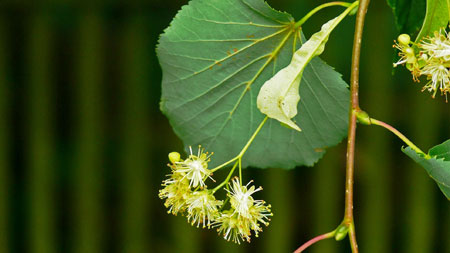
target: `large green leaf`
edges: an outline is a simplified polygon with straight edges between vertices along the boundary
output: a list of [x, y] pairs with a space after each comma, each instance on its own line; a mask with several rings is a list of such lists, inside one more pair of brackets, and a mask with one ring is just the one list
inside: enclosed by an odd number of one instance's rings
[[443, 28], [446, 28], [449, 21], [449, 4], [450, 0], [427, 0], [426, 14], [424, 22], [420, 31], [416, 39], [416, 42], [420, 41], [424, 37], [431, 35], [436, 31], [438, 31]]
[[450, 140], [447, 141], [430, 149], [427, 157], [422, 154], [417, 153], [409, 147], [401, 150], [405, 153], [410, 157], [416, 162], [420, 164], [428, 173], [432, 179], [436, 181], [437, 184], [446, 197], [450, 200]]
[[419, 31], [422, 26], [425, 17], [426, 9], [426, 0], [387, 0], [388, 5], [392, 8], [395, 18], [396, 25], [398, 30], [402, 33], [406, 33], [411, 35], [415, 37], [415, 36]]
[[[265, 116], [256, 108], [256, 98], [263, 83], [284, 67], [288, 65], [295, 50], [299, 48], [302, 34], [299, 29], [294, 28], [294, 20], [289, 14], [276, 11], [271, 8], [262, 0], [193, 0], [179, 12], [160, 39], [157, 51], [163, 72], [161, 110], [167, 115], [174, 130], [186, 145], [201, 145], [209, 151], [213, 151], [212, 166], [222, 163], [238, 154]], [[282, 126], [275, 120], [269, 119], [247, 152], [243, 160], [243, 166], [292, 168], [299, 165], [312, 165], [323, 156], [325, 148], [335, 145], [346, 135], [349, 94], [346, 83], [342, 80], [340, 74], [317, 58], [312, 60], [304, 72], [300, 91], [302, 98], [297, 115], [294, 119], [303, 131], [299, 132]]]

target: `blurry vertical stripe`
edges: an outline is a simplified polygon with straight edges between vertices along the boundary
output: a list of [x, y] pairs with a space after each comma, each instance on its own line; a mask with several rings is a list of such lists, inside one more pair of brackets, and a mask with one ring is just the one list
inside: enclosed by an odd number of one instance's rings
[[[6, 42], [4, 39], [0, 39], [0, 118], [0, 232], [0, 252], [9, 252], [9, 223], [8, 221], [10, 216], [9, 207], [11, 193], [10, 186], [10, 179], [11, 161], [9, 158], [11, 154], [11, 149], [10, 138], [11, 134], [10, 121], [10, 87], [8, 80], [9, 75], [7, 66], [8, 54], [7, 56], [8, 47]], [[0, 38], [7, 38], [6, 23], [4, 17], [0, 16]]]
[[28, 210], [29, 214], [28, 234], [30, 238], [29, 248], [29, 252], [38, 252], [47, 253], [56, 252], [56, 231], [55, 224], [57, 212], [55, 209], [55, 165], [54, 110], [55, 105], [51, 103], [54, 100], [52, 75], [51, 70], [52, 34], [48, 18], [45, 14], [38, 14], [31, 18], [29, 23], [28, 52], [27, 71], [28, 75], [27, 96], [26, 119], [27, 153], [27, 189], [29, 204]]
[[[311, 237], [331, 231], [340, 224], [342, 214], [341, 203], [343, 200], [343, 195], [344, 185], [339, 183], [346, 178], [343, 173], [345, 166], [345, 161], [340, 159], [338, 154], [343, 155], [345, 153], [345, 149], [338, 149], [334, 148], [329, 150], [321, 161], [315, 166], [311, 184], [312, 189], [311, 194], [313, 195], [312, 199], [313, 221], [312, 220], [313, 227]], [[338, 243], [334, 240], [325, 240], [325, 241], [318, 243], [311, 248], [311, 252], [321, 253], [324, 252], [331, 253], [338, 252]]]
[[121, 248], [124, 252], [149, 252], [150, 232], [149, 226], [150, 210], [149, 201], [152, 197], [150, 175], [151, 167], [149, 161], [150, 140], [152, 131], [149, 127], [149, 103], [149, 89], [148, 85], [152, 83], [148, 71], [150, 65], [149, 52], [150, 48], [144, 19], [138, 16], [127, 22], [125, 28], [123, 46], [123, 79], [120, 85], [123, 103], [121, 114], [122, 131], [121, 174], [121, 192], [122, 200], [121, 221], [122, 225]]
[[[406, 236], [407, 240], [405, 252], [417, 253], [426, 252], [435, 252], [435, 245], [440, 242], [435, 240], [437, 235], [436, 231], [437, 225], [436, 220], [437, 214], [436, 203], [436, 199], [438, 192], [440, 198], [445, 201], [445, 197], [441, 196], [440, 191], [433, 181], [427, 174], [424, 169], [412, 161], [408, 160], [406, 169], [408, 182], [406, 192], [412, 193], [408, 195], [405, 211], [406, 223]], [[414, 99], [412, 111], [408, 118], [413, 125], [411, 139], [421, 148], [425, 151], [431, 147], [439, 143], [439, 111], [441, 106], [447, 106], [445, 102], [431, 99], [426, 93], [417, 93], [418, 89], [414, 89], [415, 92], [410, 95]]]
[[[215, 229], [212, 229], [212, 231], [208, 231], [209, 235], [208, 235], [210, 238], [213, 237], [215, 242], [212, 249], [210, 250], [196, 251], [199, 252], [206, 252], [223, 253], [227, 253], [231, 252], [234, 253], [238, 253], [249, 252], [245, 250], [247, 246], [251, 245], [251, 243], [248, 245], [248, 243], [244, 241], [240, 245], [235, 243], [231, 241], [228, 241], [223, 238], [223, 235], [217, 235]], [[260, 238], [253, 238], [253, 240], [263, 240]], [[263, 252], [265, 251], [260, 251]]]
[[[174, 239], [173, 243], [168, 246], [172, 249], [167, 252], [173, 252], [194, 253], [203, 252], [203, 251], [199, 234], [200, 235], [203, 229], [192, 226], [188, 223], [186, 217], [181, 216], [175, 217], [172, 214], [170, 218], [172, 223], [171, 226], [171, 230], [174, 234]], [[220, 249], [214, 249], [218, 251], [216, 252], [221, 252]], [[212, 230], [206, 232], [214, 232]]]
[[[255, 186], [263, 185], [265, 194], [262, 196], [267, 196], [265, 200], [272, 206], [272, 211], [274, 214], [270, 223], [269, 227], [263, 226], [264, 232], [259, 236], [262, 238], [254, 240], [262, 240], [264, 243], [264, 249], [260, 252], [291, 252], [293, 249], [291, 245], [292, 237], [291, 239], [292, 223], [289, 218], [293, 215], [292, 208], [293, 206], [290, 200], [292, 189], [292, 185], [291, 176], [294, 172], [281, 169], [270, 169], [263, 172], [265, 180], [259, 184], [255, 182]], [[259, 194], [260, 197], [263, 194]]]
[[445, 250], [442, 252], [450, 252], [450, 240], [447, 238], [450, 238], [450, 205], [447, 204], [449, 203], [445, 203], [444, 206], [444, 211], [445, 215], [444, 220], [445, 222], [444, 227], [444, 231], [441, 237], [443, 240], [440, 241], [444, 241], [442, 248]]
[[[391, 252], [392, 225], [392, 179], [393, 165], [388, 147], [392, 145], [393, 136], [387, 131], [377, 127], [370, 127], [360, 126], [364, 134], [361, 139], [359, 157], [359, 165], [356, 170], [361, 181], [360, 194], [357, 194], [359, 206], [354, 210], [361, 224], [356, 224], [360, 243], [361, 252], [374, 253], [382, 252], [386, 253]], [[362, 102], [367, 110], [376, 114], [370, 116], [390, 122], [391, 109], [394, 105], [393, 101], [391, 77], [391, 47], [386, 41], [385, 37], [378, 34], [389, 34], [390, 27], [386, 13], [381, 11], [379, 3], [372, 6], [372, 18], [367, 21], [367, 30], [378, 32], [367, 33], [364, 44], [366, 48], [382, 47], [383, 55], [376, 50], [367, 50], [362, 54], [370, 61], [363, 71], [367, 73], [376, 73], [361, 82], [365, 83], [362, 87], [364, 93]], [[401, 155], [398, 148], [397, 154]]]
[[102, 21], [95, 13], [87, 12], [80, 16], [79, 31], [77, 44], [76, 79], [74, 88], [76, 110], [75, 115], [75, 137], [76, 145], [74, 167], [74, 236], [73, 247], [75, 252], [90, 253], [102, 252], [104, 228], [105, 222], [102, 209], [104, 200], [103, 196], [104, 176], [103, 150], [104, 146], [104, 130], [103, 119], [104, 115], [103, 82], [103, 56], [102, 52], [103, 32]]

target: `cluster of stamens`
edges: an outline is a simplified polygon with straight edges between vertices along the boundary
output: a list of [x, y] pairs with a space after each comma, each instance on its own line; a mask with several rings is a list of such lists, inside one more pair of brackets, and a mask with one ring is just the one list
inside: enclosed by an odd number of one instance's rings
[[394, 67], [401, 65], [405, 65], [407, 69], [411, 71], [414, 81], [419, 81], [419, 76], [425, 76], [428, 81], [423, 87], [422, 91], [426, 90], [432, 93], [432, 97], [434, 98], [438, 90], [447, 98], [447, 93], [450, 92], [450, 35], [445, 30], [441, 29], [439, 32], [435, 32], [433, 36], [426, 37], [417, 43], [411, 41], [409, 35], [405, 34], [401, 34], [398, 38], [398, 42], [395, 42], [394, 47], [398, 49], [400, 58], [398, 62], [394, 63]]

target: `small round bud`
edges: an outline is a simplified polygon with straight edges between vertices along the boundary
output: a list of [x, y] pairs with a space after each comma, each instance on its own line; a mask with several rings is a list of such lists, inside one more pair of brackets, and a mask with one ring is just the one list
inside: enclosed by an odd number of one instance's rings
[[410, 36], [407, 34], [400, 34], [398, 37], [398, 42], [402, 45], [407, 46], [410, 42]]
[[405, 50], [405, 54], [409, 56], [413, 56], [414, 55], [414, 51], [411, 47], [407, 47]]
[[170, 162], [175, 163], [179, 161], [180, 161], [180, 154], [177, 152], [171, 152], [171, 154], [170, 152], [168, 156], [170, 161]]
[[371, 120], [368, 114], [364, 111], [360, 110], [361, 111], [357, 111], [356, 114], [358, 122], [364, 125], [371, 125]]
[[349, 227], [346, 225], [343, 224], [339, 226], [336, 231], [335, 235], [335, 239], [336, 241], [340, 241], [344, 239], [347, 235], [349, 230]]

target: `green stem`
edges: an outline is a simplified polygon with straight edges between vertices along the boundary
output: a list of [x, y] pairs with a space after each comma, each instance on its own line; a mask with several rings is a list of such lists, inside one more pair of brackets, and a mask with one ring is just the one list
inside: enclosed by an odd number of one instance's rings
[[238, 159], [239, 171], [239, 176], [240, 184], [242, 187], [242, 159], [240, 158]]
[[212, 173], [228, 165], [234, 161], [235, 161], [240, 157], [238, 156], [235, 157], [228, 161], [218, 166], [213, 169], [211, 169], [211, 173]]
[[255, 131], [249, 140], [241, 151], [238, 156], [211, 170], [211, 172], [214, 172], [221, 168], [222, 168], [231, 163], [234, 161], [236, 161], [227, 177], [222, 183], [212, 190], [213, 194], [214, 193], [228, 183], [234, 171], [239, 164], [239, 176], [241, 186], [242, 184], [242, 158], [245, 153], [260, 131], [268, 119], [268, 116], [266, 116]]
[[394, 134], [402, 140], [406, 144], [412, 149], [418, 153], [423, 155], [426, 157], [430, 157], [428, 156], [430, 155], [426, 154], [411, 141], [399, 131], [390, 125], [386, 123], [376, 119], [370, 118], [371, 125], [372, 124], [377, 125], [382, 127], [388, 130]]
[[268, 116], [266, 116], [255, 131], [249, 140], [241, 151], [237, 156], [226, 162], [212, 169], [211, 168], [211, 173], [212, 173], [228, 165], [237, 160], [241, 160], [241, 159], [245, 153], [260, 131], [267, 120], [268, 118]]
[[224, 211], [223, 210], [228, 202], [229, 202], [230, 198], [228, 194], [227, 195], [227, 196], [225, 200], [224, 200], [222, 205], [219, 211], [222, 212], [220, 211]]
[[331, 2], [323, 4], [315, 8], [308, 13], [301, 19], [297, 22], [295, 23], [294, 28], [297, 28], [304, 24], [309, 18], [319, 11], [325, 8], [333, 6], [339, 6], [348, 7], [352, 5], [352, 3], [343, 2], [337, 1], [333, 2]]
[[255, 138], [262, 128], [264, 124], [265, 124], [268, 119], [268, 116], [266, 116], [255, 131], [252, 136], [242, 150], [239, 154], [238, 157], [241, 158], [245, 153]]
[[213, 194], [218, 190], [222, 188], [222, 187], [228, 183], [232, 175], [238, 164], [238, 162], [236, 162], [232, 168], [226, 179], [220, 184], [215, 188], [212, 191]]

